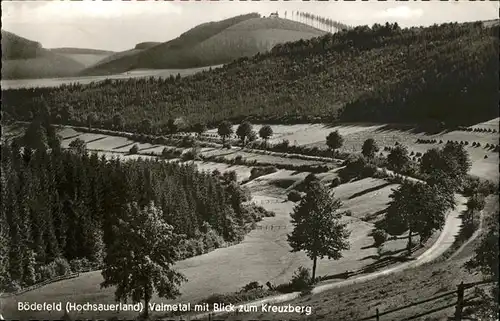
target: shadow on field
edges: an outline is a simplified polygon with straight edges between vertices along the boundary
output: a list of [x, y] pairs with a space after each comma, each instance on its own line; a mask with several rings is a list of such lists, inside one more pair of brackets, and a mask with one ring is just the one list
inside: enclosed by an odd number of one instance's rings
[[355, 193], [348, 198], [350, 200], [361, 196], [367, 194], [384, 188], [394, 183], [388, 182], [374, 187], [369, 188], [359, 192]]
[[78, 134], [74, 135], [61, 138], [63, 139], [61, 140], [67, 140], [71, 139], [76, 138], [82, 135], [83, 134]]
[[379, 132], [396, 131], [406, 132], [414, 134], [422, 134], [431, 135], [444, 134], [453, 130], [454, 129], [447, 129], [440, 126], [420, 125], [393, 124], [388, 124], [375, 130], [375, 132]]
[[106, 136], [102, 136], [104, 137], [100, 137], [87, 141], [86, 144], [87, 144], [102, 140], [108, 137]]
[[367, 127], [378, 126], [383, 125], [379, 123], [359, 122], [361, 123], [351, 122], [333, 122], [325, 124], [325, 128], [331, 128], [340, 127], [345, 128], [358, 127], [356, 128], [363, 127]]
[[367, 215], [361, 219], [363, 220], [361, 221], [368, 222], [373, 221], [377, 219], [378, 219], [379, 216], [385, 214], [387, 212], [387, 208], [384, 208], [374, 213]]
[[161, 145], [155, 145], [153, 146], [141, 149], [138, 151], [145, 151], [157, 148], [163, 146]]
[[136, 144], [136, 142], [133, 142], [129, 143], [113, 148], [113, 150], [115, 150], [123, 148]]

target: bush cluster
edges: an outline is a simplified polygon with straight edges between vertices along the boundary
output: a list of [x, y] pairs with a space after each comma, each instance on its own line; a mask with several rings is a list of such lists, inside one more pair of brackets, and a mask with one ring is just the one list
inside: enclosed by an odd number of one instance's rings
[[255, 167], [251, 169], [251, 171], [250, 180], [266, 175], [277, 172], [277, 168], [273, 166], [266, 166], [264, 167]]
[[297, 202], [301, 200], [302, 198], [302, 197], [301, 193], [295, 190], [293, 190], [289, 192], [287, 197], [289, 201], [293, 202]]

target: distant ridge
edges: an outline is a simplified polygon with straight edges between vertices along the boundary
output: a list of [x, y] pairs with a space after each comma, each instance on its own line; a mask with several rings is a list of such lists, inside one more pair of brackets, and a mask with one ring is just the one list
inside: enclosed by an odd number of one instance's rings
[[63, 47], [61, 48], [52, 48], [47, 50], [49, 50], [56, 53], [65, 54], [94, 54], [109, 55], [115, 53], [114, 51], [104, 50], [95, 49], [79, 48]]
[[138, 49], [140, 50], [145, 49], [149, 49], [147, 48], [153, 47], [157, 45], [161, 44], [161, 42], [143, 42], [136, 45], [134, 49]]
[[72, 59], [43, 48], [39, 42], [33, 41], [19, 36], [7, 31], [3, 30], [1, 32], [2, 39], [1, 43], [2, 49], [2, 79], [40, 78], [47, 78], [71, 76], [76, 74], [86, 66]]
[[304, 40], [324, 35], [326, 32], [296, 21], [277, 18], [262, 18], [256, 13], [251, 13], [216, 22], [205, 23], [197, 26], [184, 33], [177, 38], [170, 41], [154, 45], [146, 49], [148, 43], [137, 44], [134, 49], [118, 53], [83, 71], [81, 75], [104, 75], [129, 71], [135, 69], [177, 69], [199, 67], [227, 63], [235, 59], [267, 51], [277, 44], [291, 41]]

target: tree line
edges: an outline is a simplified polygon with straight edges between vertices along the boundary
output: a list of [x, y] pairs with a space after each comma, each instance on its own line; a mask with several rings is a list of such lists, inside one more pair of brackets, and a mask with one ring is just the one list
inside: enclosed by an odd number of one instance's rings
[[277, 45], [270, 52], [236, 60], [222, 67], [186, 77], [150, 78], [119, 80], [106, 80], [85, 85], [79, 84], [63, 85], [56, 88], [31, 88], [2, 90], [4, 117], [20, 120], [31, 120], [40, 109], [48, 109], [53, 122], [78, 125], [92, 124], [97, 127], [142, 132], [143, 120], [151, 124], [152, 132], [165, 134], [179, 129], [192, 130], [195, 124], [202, 123], [214, 128], [223, 121], [240, 122], [244, 120], [274, 123], [326, 122], [338, 120], [396, 122], [412, 122], [453, 125], [464, 124], [498, 116], [497, 101], [497, 87], [498, 26], [489, 29], [478, 23], [450, 23], [422, 28], [401, 28], [396, 24], [364, 26], [320, 37]]

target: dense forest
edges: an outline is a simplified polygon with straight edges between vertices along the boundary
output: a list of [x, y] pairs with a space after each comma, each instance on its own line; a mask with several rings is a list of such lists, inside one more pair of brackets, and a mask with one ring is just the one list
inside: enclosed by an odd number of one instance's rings
[[498, 116], [498, 26], [486, 29], [481, 22], [460, 24], [450, 23], [423, 28], [401, 28], [396, 24], [364, 26], [316, 38], [278, 45], [267, 53], [239, 59], [222, 67], [183, 78], [110, 80], [86, 85], [64, 85], [58, 88], [16, 89], [1, 91], [5, 116], [28, 121], [42, 105], [47, 107], [54, 121], [67, 124], [87, 124], [88, 116], [93, 115], [94, 127], [116, 128], [115, 118], [123, 118], [122, 128], [132, 131], [139, 129], [144, 118], [149, 120], [156, 132], [167, 132], [172, 119], [183, 118], [189, 126], [201, 121], [212, 127], [223, 120], [238, 122], [247, 118], [255, 122], [275, 122], [284, 123], [345, 120], [352, 121], [419, 122], [445, 123], [449, 125], [465, 124]]
[[36, 124], [31, 126], [24, 138], [2, 146], [1, 182], [2, 186], [2, 203], [0, 214], [0, 229], [1, 257], [0, 276], [4, 277], [0, 288], [14, 289], [31, 285], [70, 270], [99, 268], [107, 248], [115, 239], [115, 226], [126, 217], [128, 212], [152, 206], [161, 211], [164, 221], [174, 228], [175, 233], [185, 237], [179, 252], [181, 259], [201, 254], [230, 242], [240, 241], [253, 222], [270, 213], [259, 207], [242, 204], [250, 196], [236, 182], [234, 175], [199, 172], [195, 165], [172, 163], [155, 160], [138, 160], [123, 162], [117, 159], [109, 159], [77, 150], [61, 150], [54, 141], [50, 149], [43, 149], [44, 143], [32, 144], [40, 148], [34, 149], [24, 142], [45, 128]]

